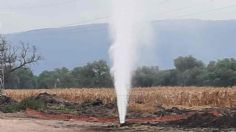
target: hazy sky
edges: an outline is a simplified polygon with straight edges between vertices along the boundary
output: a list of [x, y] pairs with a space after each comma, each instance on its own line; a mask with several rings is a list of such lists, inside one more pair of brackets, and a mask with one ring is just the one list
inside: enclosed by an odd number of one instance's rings
[[[0, 0], [0, 33], [8, 33], [17, 32], [35, 29], [76, 25], [83, 24], [103, 22], [107, 22], [109, 18], [111, 11], [111, 0]], [[143, 3], [143, 9], [148, 10], [147, 19], [153, 20], [172, 19], [200, 19], [215, 20], [236, 19], [236, 0], [136, 0]], [[138, 10], [137, 13], [141, 13]]]

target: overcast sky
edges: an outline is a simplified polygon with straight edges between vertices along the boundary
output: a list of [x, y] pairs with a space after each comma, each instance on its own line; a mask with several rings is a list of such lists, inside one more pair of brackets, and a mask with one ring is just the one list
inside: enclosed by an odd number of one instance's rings
[[[111, 14], [111, 0], [0, 0], [0, 33], [8, 33], [24, 31], [35, 29], [45, 28], [52, 27], [58, 27], [92, 23], [107, 22]], [[236, 19], [236, 0], [136, 0], [138, 1], [142, 1], [144, 10], [148, 10], [147, 18], [151, 20], [174, 19], [196, 19], [217, 20]]]

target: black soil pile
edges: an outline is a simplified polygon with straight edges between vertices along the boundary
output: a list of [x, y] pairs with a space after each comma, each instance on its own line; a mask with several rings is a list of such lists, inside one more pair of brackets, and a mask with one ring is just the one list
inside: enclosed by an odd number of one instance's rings
[[117, 107], [115, 102], [113, 103], [106, 104], [102, 101], [98, 99], [97, 100], [88, 102], [85, 102], [77, 106], [78, 113], [81, 115], [93, 116], [98, 117], [109, 117], [107, 116], [112, 117], [117, 116]]
[[[70, 102], [64, 99], [60, 98], [54, 94], [42, 93], [41, 92], [38, 96], [34, 97], [31, 98], [31, 100], [37, 104], [39, 104], [39, 109], [36, 108], [37, 109], [35, 110], [40, 110], [42, 112], [53, 114], [59, 114], [66, 113], [75, 114], [77, 113], [76, 108], [77, 104], [72, 102]], [[30, 107], [29, 107], [27, 108], [32, 108]], [[35, 109], [35, 108], [33, 108], [31, 109]]]
[[43, 109], [40, 109], [41, 112], [49, 113], [54, 114], [66, 113], [80, 115], [86, 116], [101, 117], [112, 117], [117, 116], [117, 111], [115, 103], [112, 103], [106, 104], [101, 100], [97, 99], [93, 101], [85, 102], [79, 104], [79, 103], [70, 102], [61, 98], [57, 97], [56, 95], [52, 95], [47, 93], [42, 93], [37, 96], [31, 99], [32, 100], [34, 100], [34, 102], [41, 102], [42, 105], [41, 105]]
[[0, 105], [4, 105], [16, 103], [16, 101], [9, 97], [4, 95], [0, 95]]
[[136, 117], [134, 118], [145, 117], [161, 117], [166, 116], [177, 115], [181, 115], [186, 114], [190, 112], [193, 112], [193, 110], [184, 109], [180, 109], [176, 107], [173, 107], [169, 109], [167, 109], [161, 106], [157, 106], [155, 112], [149, 113], [151, 112], [142, 112], [130, 111], [127, 113], [127, 117], [129, 118], [133, 118]]
[[180, 109], [176, 107], [172, 107], [171, 109], [165, 109], [164, 107], [160, 106], [158, 106], [156, 110], [156, 112], [154, 112], [154, 115], [158, 117], [162, 116], [171, 115], [180, 115], [185, 114], [191, 112], [193, 112], [193, 110], [184, 109]]
[[41, 93], [33, 99], [38, 100], [39, 100], [46, 104], [61, 104], [67, 106], [71, 106], [75, 104], [76, 103], [70, 102], [68, 101], [58, 97], [54, 94], [42, 93]]
[[195, 111], [192, 115], [185, 119], [173, 122], [170, 122], [166, 124], [172, 125], [184, 127], [192, 127], [190, 128], [197, 127], [205, 127], [222, 128], [236, 128], [236, 110], [225, 109], [204, 109], [206, 110], [199, 111]]
[[16, 101], [9, 97], [4, 95], [0, 95], [0, 111], [6, 113], [10, 112], [14, 112], [18, 111], [18, 105], [17, 101]]

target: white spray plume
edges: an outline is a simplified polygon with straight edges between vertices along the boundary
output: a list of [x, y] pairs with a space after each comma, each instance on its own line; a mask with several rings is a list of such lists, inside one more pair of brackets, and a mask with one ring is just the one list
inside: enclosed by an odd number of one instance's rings
[[144, 0], [112, 0], [112, 16], [110, 24], [113, 39], [113, 43], [110, 49], [110, 56], [112, 60], [113, 64], [111, 71], [114, 77], [114, 85], [116, 90], [117, 98], [117, 102], [120, 122], [121, 124], [125, 123], [128, 101], [129, 97], [129, 93], [131, 86], [132, 74], [136, 68], [137, 57], [138, 55], [138, 51], [141, 45], [146, 44], [143, 37], [148, 38], [146, 37], [150, 35], [144, 35], [149, 34], [147, 29], [147, 25], [148, 21], [145, 18], [145, 14], [141, 4]]

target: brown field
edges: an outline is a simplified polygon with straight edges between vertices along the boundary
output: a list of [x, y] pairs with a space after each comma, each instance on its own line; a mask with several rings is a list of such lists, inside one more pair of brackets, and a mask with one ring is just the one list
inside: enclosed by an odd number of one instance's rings
[[[129, 110], [151, 112], [149, 111], [155, 110], [156, 106], [173, 107], [191, 108], [194, 109], [212, 107], [221, 107], [236, 108], [236, 88], [222, 88], [200, 87], [158, 87], [154, 88], [132, 88], [129, 105]], [[40, 93], [47, 92], [51, 94], [55, 94], [60, 97], [70, 101], [81, 103], [87, 101], [92, 101], [98, 99], [102, 100], [105, 103], [114, 103], [116, 99], [116, 95], [115, 94], [114, 89], [97, 88], [95, 89], [85, 89], [73, 88], [71, 89], [51, 89], [29, 90], [6, 90], [5, 93], [9, 96], [18, 101], [20, 101], [26, 98], [31, 96], [35, 96]]]

